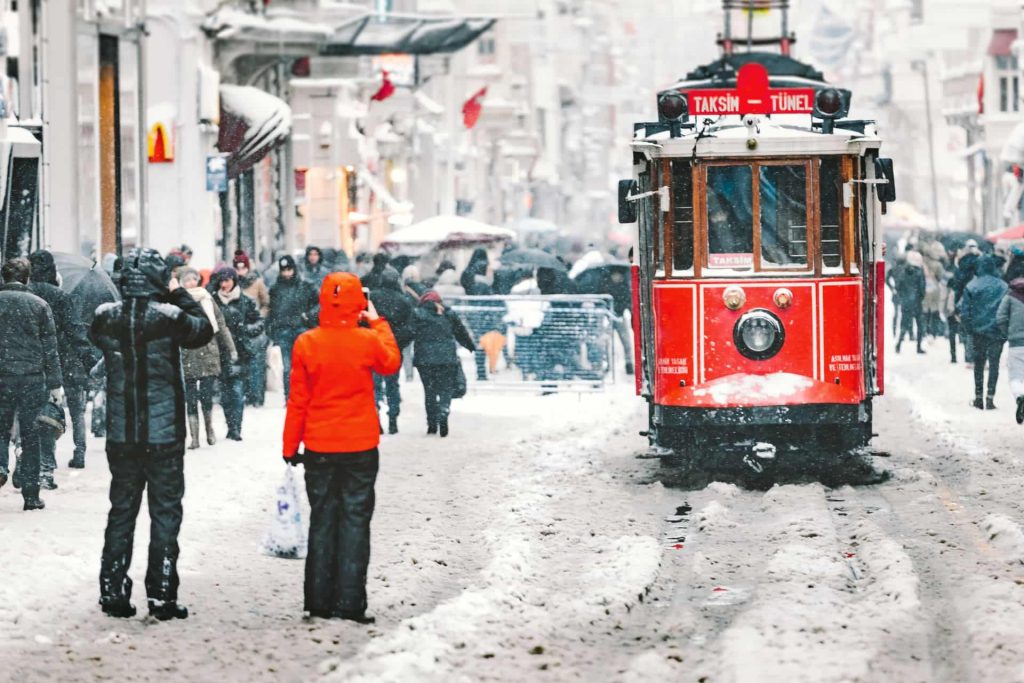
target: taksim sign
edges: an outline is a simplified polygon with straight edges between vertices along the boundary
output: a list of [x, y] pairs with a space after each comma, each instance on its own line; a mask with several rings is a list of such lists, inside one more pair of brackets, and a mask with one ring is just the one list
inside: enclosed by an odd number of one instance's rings
[[736, 90], [718, 89], [696, 90], [687, 92], [689, 111], [692, 116], [759, 114], [812, 114], [815, 92], [814, 88], [769, 88], [769, 74], [762, 65], [755, 63], [747, 63], [738, 70]]

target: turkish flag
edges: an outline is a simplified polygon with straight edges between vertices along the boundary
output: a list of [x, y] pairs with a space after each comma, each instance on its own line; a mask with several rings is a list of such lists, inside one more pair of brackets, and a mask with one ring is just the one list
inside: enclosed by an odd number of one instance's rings
[[467, 129], [472, 129], [478, 121], [482, 110], [482, 105], [481, 101], [485, 96], [488, 88], [485, 86], [472, 96], [463, 104], [462, 111], [464, 124]]
[[396, 89], [394, 85], [388, 77], [389, 73], [387, 70], [381, 69], [382, 79], [382, 83], [379, 89], [371, 98], [372, 101], [384, 101], [393, 95]]

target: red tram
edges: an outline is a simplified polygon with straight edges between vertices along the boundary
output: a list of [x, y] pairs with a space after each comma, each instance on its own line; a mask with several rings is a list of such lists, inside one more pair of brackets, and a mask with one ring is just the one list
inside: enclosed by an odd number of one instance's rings
[[[783, 36], [772, 40], [781, 51], [737, 51], [727, 21], [720, 60], [697, 69], [658, 96], [658, 122], [637, 123], [632, 144], [634, 177], [619, 183], [619, 220], [638, 223], [633, 262], [633, 301], [638, 393], [650, 403], [650, 445], [679, 451], [718, 434], [786, 432], [799, 439], [822, 439], [845, 450], [867, 444], [872, 434], [872, 397], [883, 394], [883, 263], [880, 215], [895, 195], [891, 160], [879, 157], [881, 142], [872, 121], [848, 119], [851, 92], [826, 84], [821, 73], [788, 55], [792, 37], [785, 30], [786, 1], [767, 3], [783, 12]], [[725, 0], [726, 13], [741, 3]]]

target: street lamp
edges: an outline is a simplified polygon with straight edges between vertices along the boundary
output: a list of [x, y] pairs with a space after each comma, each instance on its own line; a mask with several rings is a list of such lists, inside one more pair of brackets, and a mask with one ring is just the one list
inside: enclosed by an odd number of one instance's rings
[[932, 193], [932, 206], [936, 230], [939, 230], [939, 219], [938, 202], [937, 179], [935, 162], [934, 141], [933, 122], [927, 61], [922, 58], [911, 62], [911, 69], [922, 74], [924, 89], [930, 166]]

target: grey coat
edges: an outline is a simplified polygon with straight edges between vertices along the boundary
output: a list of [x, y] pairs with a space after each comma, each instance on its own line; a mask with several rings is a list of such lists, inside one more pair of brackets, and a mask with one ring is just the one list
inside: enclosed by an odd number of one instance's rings
[[227, 326], [220, 308], [211, 301], [218, 329], [213, 339], [203, 347], [196, 349], [182, 349], [182, 362], [185, 381], [193, 381], [206, 377], [218, 377], [221, 372], [221, 359], [237, 362], [238, 354], [231, 334]]
[[113, 454], [183, 455], [186, 435], [183, 373], [180, 348], [197, 349], [209, 343], [213, 337], [213, 328], [201, 307], [183, 287], [157, 298], [129, 297], [122, 302], [105, 304], [98, 309], [91, 328], [92, 339], [104, 355], [107, 377], [107, 452]]
[[1024, 347], [1024, 304], [1008, 293], [1000, 303], [997, 311], [996, 320], [1003, 337], [1008, 339], [1010, 347]]

